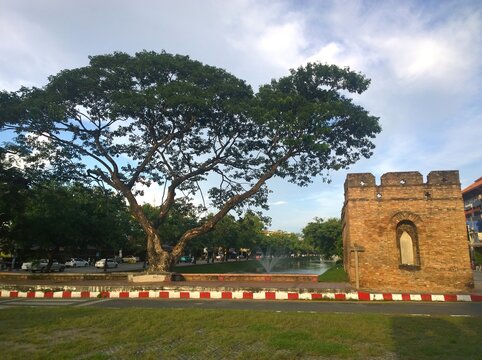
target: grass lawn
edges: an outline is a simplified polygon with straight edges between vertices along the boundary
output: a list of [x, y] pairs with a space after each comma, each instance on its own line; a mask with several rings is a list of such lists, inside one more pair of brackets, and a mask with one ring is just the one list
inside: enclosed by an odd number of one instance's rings
[[50, 308], [22, 308], [0, 309], [0, 343], [2, 351], [2, 359], [131, 359], [135, 358], [150, 359], [317, 359], [480, 359], [482, 354], [482, 343], [479, 338], [482, 331], [482, 318], [389, 316], [382, 315], [303, 313], [284, 313], [232, 310], [178, 309], [107, 309], [62, 307]]
[[318, 281], [321, 282], [348, 282], [348, 276], [343, 267], [343, 265], [339, 264], [337, 264], [318, 277]]

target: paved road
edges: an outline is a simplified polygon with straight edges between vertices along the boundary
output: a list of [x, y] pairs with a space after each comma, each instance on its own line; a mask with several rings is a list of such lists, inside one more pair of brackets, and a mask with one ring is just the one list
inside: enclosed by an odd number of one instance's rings
[[[108, 268], [108, 272], [125, 272], [138, 271], [144, 269], [144, 262], [138, 262], [134, 264], [128, 263], [123, 263], [119, 264], [117, 268]], [[104, 272], [104, 268], [98, 269], [92, 265], [85, 267], [66, 267], [65, 270], [66, 273], [100, 273]], [[178, 263], [177, 266], [191, 266], [194, 264], [188, 263]], [[206, 261], [198, 261], [196, 265], [206, 264]], [[15, 272], [24, 272], [21, 270], [15, 270]], [[7, 270], [3, 270], [1, 271], [10, 272]]]
[[250, 300], [235, 301], [231, 300], [192, 300], [138, 299], [42, 299], [17, 298], [0, 300], [0, 309], [22, 306], [36, 307], [45, 306], [88, 306], [106, 308], [158, 308], [191, 309], [240, 310], [282, 312], [343, 313], [369, 313], [426, 316], [448, 315], [455, 316], [473, 316], [482, 317], [482, 303], [420, 303], [386, 302], [382, 303], [354, 302], [321, 302]]
[[[108, 271], [111, 272], [127, 272], [139, 270], [143, 268], [143, 262], [139, 262], [135, 264], [125, 263], [123, 263], [119, 264], [117, 268], [109, 268]], [[75, 267], [77, 268], [67, 267], [65, 270], [66, 273], [100, 273], [104, 272], [104, 269], [98, 269], [93, 266], [88, 266], [86, 267]]]

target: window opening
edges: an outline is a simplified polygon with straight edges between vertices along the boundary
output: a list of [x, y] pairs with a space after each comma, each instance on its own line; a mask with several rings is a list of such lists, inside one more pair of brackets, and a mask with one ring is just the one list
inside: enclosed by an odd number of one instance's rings
[[399, 260], [401, 269], [411, 270], [415, 270], [420, 269], [419, 247], [418, 240], [418, 234], [416, 226], [411, 221], [405, 220], [398, 224], [396, 232], [397, 244], [399, 251]]

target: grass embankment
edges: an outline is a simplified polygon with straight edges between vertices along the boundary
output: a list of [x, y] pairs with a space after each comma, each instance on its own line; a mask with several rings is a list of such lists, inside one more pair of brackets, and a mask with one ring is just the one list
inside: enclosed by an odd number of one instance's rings
[[319, 276], [318, 279], [319, 282], [348, 282], [348, 276], [343, 267], [344, 266], [340, 264], [336, 264], [336, 265], [329, 269], [324, 273]]
[[480, 318], [422, 317], [352, 314], [288, 313], [231, 310], [171, 309], [133, 309], [57, 308], [16, 308], [0, 309], [0, 345], [2, 349], [2, 359], [68, 359], [72, 358], [93, 359], [246, 359], [298, 359], [302, 358], [359, 359], [477, 359], [482, 352], [480, 337], [482, 322]]

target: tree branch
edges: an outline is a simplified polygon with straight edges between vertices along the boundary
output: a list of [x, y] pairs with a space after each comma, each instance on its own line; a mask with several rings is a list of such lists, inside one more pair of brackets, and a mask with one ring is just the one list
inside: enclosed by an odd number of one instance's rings
[[245, 200], [259, 191], [264, 184], [273, 176], [274, 176], [280, 165], [281, 165], [296, 154], [296, 150], [292, 149], [274, 163], [269, 168], [250, 189], [241, 194], [232, 196], [216, 214], [203, 224], [184, 233], [174, 248], [172, 253], [176, 257], [180, 255], [187, 242], [192, 239], [208, 232], [213, 229], [218, 222], [231, 210], [238, 204]]

